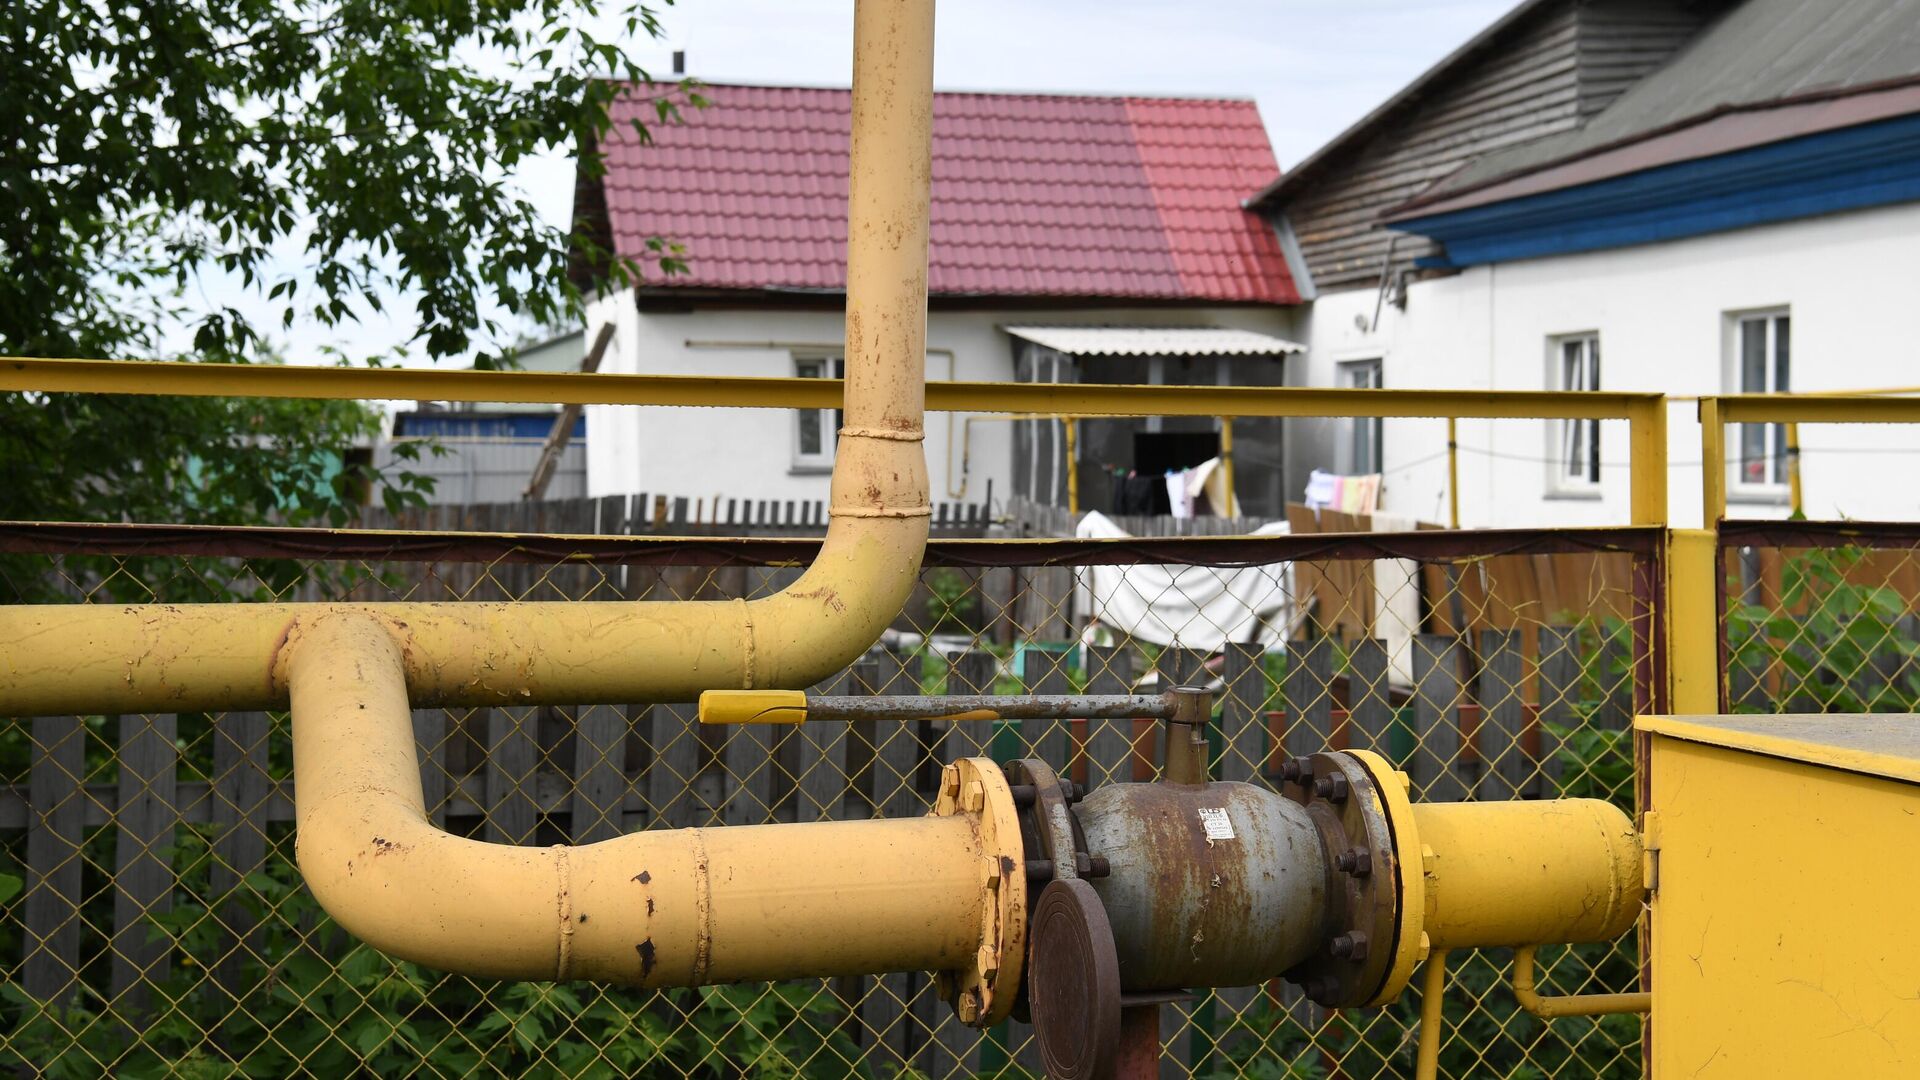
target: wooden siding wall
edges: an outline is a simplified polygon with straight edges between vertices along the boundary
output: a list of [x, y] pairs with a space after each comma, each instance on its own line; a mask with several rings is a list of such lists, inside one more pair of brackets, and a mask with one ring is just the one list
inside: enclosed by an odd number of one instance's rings
[[1580, 116], [1583, 121], [1606, 108], [1637, 81], [1664, 64], [1701, 29], [1708, 19], [1710, 4], [1677, 5], [1669, 0], [1615, 0], [1579, 8], [1578, 68], [1580, 89]]
[[1603, 0], [1593, 3], [1548, 5], [1511, 29], [1509, 40], [1450, 75], [1326, 165], [1284, 206], [1317, 289], [1326, 291], [1377, 286], [1392, 237], [1394, 265], [1404, 267], [1435, 250], [1426, 239], [1384, 229], [1379, 216], [1481, 155], [1573, 129], [1674, 53], [1704, 21], [1697, 9], [1669, 0]]

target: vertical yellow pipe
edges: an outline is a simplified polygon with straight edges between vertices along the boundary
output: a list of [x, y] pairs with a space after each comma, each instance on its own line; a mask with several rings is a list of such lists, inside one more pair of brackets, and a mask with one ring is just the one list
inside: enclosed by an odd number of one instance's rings
[[1077, 418], [1067, 416], [1063, 421], [1064, 427], [1067, 506], [1070, 513], [1075, 515], [1079, 514], [1079, 487], [1077, 465], [1078, 461], [1077, 444]]
[[1214, 508], [1216, 514], [1225, 517], [1237, 517], [1237, 489], [1235, 484], [1233, 448], [1233, 418], [1224, 416], [1219, 418], [1220, 427], [1219, 442], [1219, 451], [1221, 462], [1222, 481], [1228, 496], [1229, 506]]
[[1670, 712], [1681, 715], [1719, 714], [1721, 681], [1718, 574], [1722, 573], [1717, 536], [1712, 530], [1671, 530], [1668, 535], [1666, 557], [1667, 662]]
[[1698, 417], [1701, 429], [1702, 447], [1703, 513], [1702, 528], [1714, 529], [1725, 516], [1728, 464], [1725, 452], [1725, 431], [1717, 398], [1703, 396], [1698, 403]]
[[1787, 466], [1791, 513], [1795, 518], [1805, 517], [1801, 470], [1801, 459], [1799, 435], [1799, 426], [1797, 422], [1789, 422], [1784, 425], [1786, 446]]
[[1444, 1034], [1443, 1002], [1448, 950], [1440, 949], [1432, 952], [1427, 959], [1423, 980], [1421, 1010], [1421, 1028], [1418, 1041], [1415, 1080], [1435, 1080], [1440, 1045]]
[[1457, 436], [1457, 417], [1447, 417], [1447, 451], [1449, 507], [1450, 512], [1449, 523], [1452, 529], [1460, 529], [1458, 440]]
[[1638, 525], [1666, 525], [1669, 517], [1667, 420], [1665, 399], [1638, 401], [1630, 407], [1629, 424], [1631, 492], [1631, 523]]

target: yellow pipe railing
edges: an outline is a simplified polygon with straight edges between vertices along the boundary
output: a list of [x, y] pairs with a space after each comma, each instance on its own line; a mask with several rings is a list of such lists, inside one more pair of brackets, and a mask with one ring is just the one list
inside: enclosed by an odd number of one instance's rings
[[1874, 393], [1822, 394], [1762, 394], [1703, 397], [1697, 402], [1702, 433], [1703, 522], [1709, 527], [1726, 517], [1728, 466], [1726, 455], [1726, 426], [1732, 424], [1787, 424], [1791, 433], [1788, 466], [1789, 495], [1796, 509], [1804, 506], [1800, 473], [1799, 424], [1920, 424], [1920, 398], [1880, 396]]

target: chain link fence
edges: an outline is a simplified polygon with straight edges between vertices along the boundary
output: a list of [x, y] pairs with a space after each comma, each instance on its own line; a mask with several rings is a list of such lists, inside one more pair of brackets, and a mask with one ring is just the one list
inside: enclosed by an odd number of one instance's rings
[[[1041, 1072], [1029, 1028], [1011, 1022], [984, 1034], [959, 1025], [923, 973], [656, 992], [467, 979], [392, 961], [354, 942], [315, 907], [293, 866], [290, 741], [283, 713], [22, 718], [0, 721], [1, 1066], [41, 1076], [1024, 1076]], [[1115, 692], [1198, 682], [1216, 688], [1215, 776], [1275, 786], [1282, 760], [1326, 747], [1375, 749], [1408, 771], [1420, 799], [1603, 797], [1632, 808], [1631, 716], [1650, 701], [1659, 531], [1608, 529], [1028, 542], [935, 540], [915, 594], [881, 644], [820, 689], [840, 693]], [[941, 763], [959, 756], [1042, 757], [1086, 785], [1151, 779], [1159, 757], [1151, 723], [810, 723], [800, 728], [700, 728], [691, 703], [418, 711], [414, 718], [431, 817], [456, 834], [515, 844], [586, 843], [633, 830], [926, 813]], [[0, 528], [0, 583], [16, 602], [567, 599], [616, 602], [764, 596], [794, 579], [816, 549], [812, 539], [714, 540], [49, 525]], [[1173, 1075], [1384, 1078], [1412, 1072], [1418, 993], [1384, 1010], [1324, 1011], [1280, 984], [1207, 992], [1165, 1010], [1166, 1070]], [[1440, 1071], [1447, 1076], [1639, 1076], [1638, 1018], [1537, 1020], [1517, 1010], [1503, 983], [1507, 952], [1456, 957]], [[1631, 944], [1542, 950], [1543, 991], [1569, 993], [1635, 990], [1639, 966]], [[601, 511], [568, 531], [624, 531]]]
[[1920, 526], [1894, 523], [1726, 522], [1719, 532], [1723, 563], [1723, 706], [1736, 713], [1920, 712]]

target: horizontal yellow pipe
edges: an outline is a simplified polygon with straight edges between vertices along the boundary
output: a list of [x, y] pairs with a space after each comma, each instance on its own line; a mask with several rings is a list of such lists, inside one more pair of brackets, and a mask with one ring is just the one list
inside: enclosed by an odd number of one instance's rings
[[[842, 380], [814, 378], [728, 377], [311, 367], [275, 365], [218, 365], [176, 362], [77, 360], [0, 357], [0, 391], [374, 400], [431, 400], [524, 403], [806, 409], [841, 407]], [[926, 382], [925, 408], [942, 412], [994, 412], [1087, 418], [1118, 416], [1421, 417], [1625, 419], [1636, 405], [1660, 401], [1659, 395], [1604, 392], [1429, 390], [1360, 390], [1336, 388], [967, 382]]]
[[1652, 995], [1646, 992], [1597, 994], [1549, 997], [1539, 996], [1535, 984], [1535, 945], [1518, 947], [1515, 952], [1512, 984], [1516, 1000], [1520, 1006], [1532, 1015], [1549, 1019], [1562, 1017], [1646, 1013], [1651, 1009]]
[[1641, 840], [1628, 817], [1608, 802], [1589, 799], [1414, 804], [1412, 810], [1419, 842], [1433, 854], [1426, 874], [1424, 931], [1433, 949], [1518, 946], [1549, 942], [1589, 942], [1615, 939], [1631, 928], [1642, 910]]
[[836, 526], [801, 581], [778, 594], [753, 601], [137, 605], [28, 605], [0, 607], [0, 715], [278, 708], [287, 704], [287, 656], [318, 619], [339, 611], [363, 611], [379, 621], [400, 648], [413, 701], [420, 706], [556, 703], [580, 704], [694, 700], [706, 688], [806, 687], [826, 678], [864, 651], [899, 611], [916, 580], [926, 517], [861, 519], [853, 531]]
[[653, 987], [896, 971], [961, 969], [974, 962], [993, 859], [983, 851], [977, 821], [969, 815], [642, 832], [582, 847], [515, 848], [451, 836], [432, 827], [424, 806], [400, 647], [387, 625], [345, 610], [312, 620], [286, 660], [292, 700], [300, 868], [319, 902], [349, 932], [384, 953], [426, 965], [495, 979], [581, 979]]

